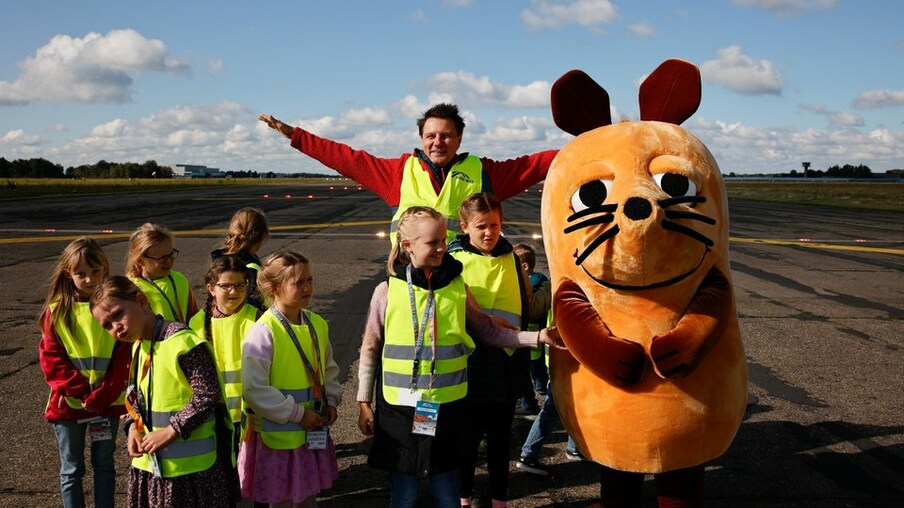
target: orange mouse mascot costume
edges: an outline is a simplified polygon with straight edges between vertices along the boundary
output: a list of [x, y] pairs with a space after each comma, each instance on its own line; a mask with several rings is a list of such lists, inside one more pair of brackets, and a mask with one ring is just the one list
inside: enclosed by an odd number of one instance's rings
[[700, 72], [694, 65], [681, 60], [666, 60], [640, 86], [640, 120], [611, 124], [608, 93], [581, 71], [569, 71], [552, 88], [553, 119], [560, 128], [577, 136], [556, 155], [545, 181], [542, 200], [543, 233], [554, 292], [553, 317], [567, 348], [551, 352], [552, 384], [557, 408], [566, 428], [586, 457], [600, 464], [602, 506], [639, 506], [644, 473], [654, 473], [660, 506], [700, 506], [703, 500], [703, 464], [721, 455], [732, 442], [745, 412], [747, 391], [746, 363], [738, 325], [728, 259], [728, 208], [720, 169], [705, 145], [678, 125], [696, 112], [701, 96]]

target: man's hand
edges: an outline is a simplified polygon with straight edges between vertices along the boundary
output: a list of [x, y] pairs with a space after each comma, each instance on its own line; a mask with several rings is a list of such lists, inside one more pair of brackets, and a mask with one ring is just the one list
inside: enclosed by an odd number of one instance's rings
[[259, 116], [259, 120], [267, 124], [271, 128], [279, 132], [287, 138], [291, 139], [292, 135], [294, 131], [294, 127], [288, 125], [277, 119], [271, 115], [261, 114]]

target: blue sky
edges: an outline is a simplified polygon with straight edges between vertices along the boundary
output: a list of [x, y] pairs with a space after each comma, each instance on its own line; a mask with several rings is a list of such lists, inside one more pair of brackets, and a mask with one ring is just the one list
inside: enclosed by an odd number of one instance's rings
[[797, 170], [808, 160], [816, 170], [843, 164], [867, 164], [875, 173], [904, 166], [904, 3], [897, 0], [736, 0], [677, 2], [665, 0], [547, 0], [503, 1], [475, 0], [280, 2], [69, 2], [0, 0], [0, 155], [8, 159], [42, 157], [66, 166], [95, 163], [99, 160], [200, 164], [231, 170], [332, 172], [290, 148], [286, 140], [256, 120], [263, 112], [380, 156], [395, 157], [420, 145], [414, 121], [432, 102], [453, 101], [463, 110], [467, 124], [461, 150], [500, 159], [564, 145], [571, 137], [553, 125], [549, 108], [549, 88], [557, 78], [572, 68], [582, 69], [609, 91], [614, 120], [638, 118], [637, 86], [665, 58], [683, 58], [700, 66], [704, 78], [702, 107], [683, 126], [707, 144], [725, 173], [758, 173]]

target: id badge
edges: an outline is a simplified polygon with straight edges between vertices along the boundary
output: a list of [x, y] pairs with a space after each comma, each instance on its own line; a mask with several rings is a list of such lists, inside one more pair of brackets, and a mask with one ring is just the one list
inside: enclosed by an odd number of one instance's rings
[[413, 391], [409, 389], [400, 389], [398, 399], [400, 405], [410, 407], [417, 407], [417, 405], [421, 400], [422, 392], [417, 391]]
[[309, 449], [314, 450], [322, 450], [327, 448], [329, 429], [327, 428], [323, 428], [315, 430], [306, 431], [306, 441]]
[[110, 419], [102, 417], [93, 419], [88, 422], [88, 432], [92, 441], [108, 441], [112, 439], [112, 431]]
[[419, 400], [415, 406], [415, 410], [412, 429], [412, 433], [422, 435], [435, 436], [437, 427], [438, 418], [438, 414], [441, 404]]

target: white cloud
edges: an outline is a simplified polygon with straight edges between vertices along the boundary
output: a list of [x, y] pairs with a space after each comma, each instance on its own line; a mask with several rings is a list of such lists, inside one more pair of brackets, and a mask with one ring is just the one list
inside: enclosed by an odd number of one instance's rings
[[781, 94], [783, 83], [781, 76], [774, 70], [771, 62], [763, 59], [758, 60], [742, 54], [740, 46], [729, 46], [718, 51], [716, 59], [704, 62], [700, 67], [702, 77], [707, 81], [718, 84], [744, 95]]
[[425, 12], [421, 9], [417, 9], [409, 14], [407, 17], [410, 21], [423, 22], [427, 21], [427, 16]]
[[453, 8], [458, 8], [470, 6], [473, 2], [473, 0], [443, 0], [443, 5]]
[[416, 96], [408, 94], [404, 97], [395, 103], [394, 105], [401, 113], [405, 118], [417, 118], [421, 116], [423, 112], [431, 106], [419, 101]]
[[213, 59], [208, 60], [207, 67], [209, 71], [214, 73], [218, 72], [222, 70], [224, 66], [224, 62], [220, 59], [216, 58], [211, 58]]
[[57, 124], [49, 125], [48, 130], [52, 132], [63, 132], [68, 131], [68, 127], [64, 124], [60, 123]]
[[0, 144], [8, 145], [31, 146], [36, 145], [41, 143], [41, 139], [40, 136], [26, 133], [23, 129], [16, 129], [7, 132], [0, 140]]
[[865, 125], [863, 118], [856, 114], [847, 112], [830, 111], [826, 106], [817, 104], [803, 104], [799, 107], [816, 115], [825, 116], [829, 121], [829, 127], [834, 129], [848, 127], [860, 127]]
[[366, 107], [366, 108], [347, 110], [340, 115], [340, 121], [349, 125], [383, 125], [391, 123], [391, 118], [388, 112], [382, 109]]
[[609, 0], [531, 0], [532, 7], [521, 11], [521, 18], [528, 27], [538, 29], [556, 28], [572, 24], [591, 29], [598, 29], [600, 25], [611, 22], [617, 19], [619, 14], [617, 9]]
[[747, 7], [763, 9], [779, 15], [789, 15], [797, 12], [816, 9], [832, 9], [837, 6], [839, 0], [733, 0], [735, 4]]
[[651, 37], [656, 34], [656, 29], [648, 21], [644, 20], [642, 21], [628, 26], [628, 31], [633, 34], [640, 37]]
[[101, 102], [121, 103], [131, 100], [134, 77], [141, 72], [185, 73], [189, 70], [188, 66], [170, 57], [163, 42], [156, 39], [148, 39], [132, 29], [110, 31], [105, 35], [92, 32], [81, 38], [74, 38], [67, 35], [56, 35], [49, 42], [19, 64], [21, 74], [13, 81], [0, 81], [0, 105], [24, 104], [41, 100], [96, 103]]
[[434, 100], [439, 94], [447, 97], [446, 101], [452, 100], [460, 104], [466, 103], [472, 106], [490, 104], [507, 107], [522, 108], [540, 108], [549, 106], [549, 92], [551, 84], [545, 81], [535, 81], [526, 85], [506, 85], [494, 82], [487, 76], [478, 77], [471, 73], [462, 71], [438, 73], [430, 77], [427, 82], [431, 90], [431, 103], [439, 102]]
[[811, 161], [814, 169], [824, 169], [833, 165], [854, 164], [866, 164], [875, 172], [900, 167], [904, 154], [904, 132], [881, 129], [865, 132], [851, 128], [831, 130], [810, 129], [799, 131], [793, 128], [756, 128], [737, 123], [699, 119], [692, 119], [684, 126], [706, 144], [714, 155], [723, 173], [774, 173], [801, 169], [801, 161]]
[[96, 137], [102, 137], [109, 138], [122, 136], [129, 127], [128, 123], [126, 120], [118, 118], [104, 124], [96, 126], [91, 130], [90, 135]]
[[869, 109], [892, 107], [904, 105], [904, 91], [898, 91], [885, 89], [869, 90], [861, 94], [852, 102], [852, 107], [858, 108]]

